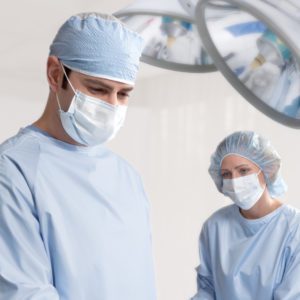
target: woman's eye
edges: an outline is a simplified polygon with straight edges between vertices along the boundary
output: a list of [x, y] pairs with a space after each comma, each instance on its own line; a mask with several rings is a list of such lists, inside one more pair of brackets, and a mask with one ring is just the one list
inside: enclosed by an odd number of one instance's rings
[[247, 174], [249, 171], [249, 169], [242, 168], [241, 170], [240, 168], [240, 174], [243, 175]]
[[225, 172], [220, 175], [224, 178], [229, 178], [230, 177], [230, 173], [229, 172]]

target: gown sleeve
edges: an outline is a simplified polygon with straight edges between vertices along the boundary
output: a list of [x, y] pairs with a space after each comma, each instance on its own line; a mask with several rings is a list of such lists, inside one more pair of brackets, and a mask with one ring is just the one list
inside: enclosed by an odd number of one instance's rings
[[211, 267], [211, 259], [210, 255], [208, 235], [207, 224], [205, 223], [202, 228], [199, 241], [199, 245], [200, 265], [196, 268], [197, 274], [197, 294], [190, 300], [215, 300], [215, 293], [213, 281], [213, 277]]
[[300, 299], [300, 286], [299, 282], [300, 274], [300, 224], [299, 224], [295, 234], [292, 236], [291, 241], [292, 241], [288, 248], [289, 255], [287, 260], [285, 266], [284, 274], [280, 283], [274, 290], [274, 300], [296, 300]]
[[51, 269], [51, 264], [46, 252], [42, 237], [40, 233], [38, 217], [36, 213], [34, 198], [28, 184], [26, 179], [18, 165], [5, 156], [0, 155], [0, 299], [13, 300], [21, 299], [26, 300], [58, 300], [59, 296], [53, 285], [53, 281]]

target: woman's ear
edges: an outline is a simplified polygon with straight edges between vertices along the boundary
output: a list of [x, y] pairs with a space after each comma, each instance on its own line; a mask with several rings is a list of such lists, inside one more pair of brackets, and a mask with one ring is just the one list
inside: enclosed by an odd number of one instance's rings
[[269, 168], [268, 173], [268, 181], [272, 183], [273, 182], [277, 179], [279, 171], [280, 171], [280, 163], [276, 163], [278, 164], [273, 164], [272, 168]]
[[47, 79], [51, 90], [55, 93], [57, 92], [62, 80], [62, 71], [60, 63], [57, 57], [55, 56], [49, 56], [47, 62]]
[[261, 173], [259, 175], [261, 176], [260, 181], [262, 184], [266, 184], [266, 178], [264, 173], [263, 172], [262, 170]]

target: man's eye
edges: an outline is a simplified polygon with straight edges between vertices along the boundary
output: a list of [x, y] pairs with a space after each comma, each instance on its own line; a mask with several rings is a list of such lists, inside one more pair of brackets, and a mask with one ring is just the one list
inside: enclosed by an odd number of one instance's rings
[[94, 93], [99, 93], [103, 94], [107, 92], [105, 89], [99, 88], [90, 88], [90, 91]]
[[120, 98], [128, 98], [130, 96], [129, 93], [123, 92], [118, 94]]

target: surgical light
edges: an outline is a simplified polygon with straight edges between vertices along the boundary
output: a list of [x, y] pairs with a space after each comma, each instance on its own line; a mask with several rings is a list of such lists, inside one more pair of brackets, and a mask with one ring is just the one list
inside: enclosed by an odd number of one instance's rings
[[237, 91], [248, 101], [263, 113], [281, 123], [294, 128], [300, 128], [300, 0], [226, 0], [222, 1], [210, 0], [200, 0], [196, 7], [195, 14], [201, 39], [206, 49], [217, 67]]
[[206, 72], [215, 71], [216, 69], [211, 60], [202, 46], [199, 33], [193, 17], [186, 11], [178, 0], [139, 0], [114, 14], [117, 17], [128, 26], [142, 35], [145, 41], [145, 45], [141, 60], [146, 63], [159, 67], [177, 71], [192, 72]]

